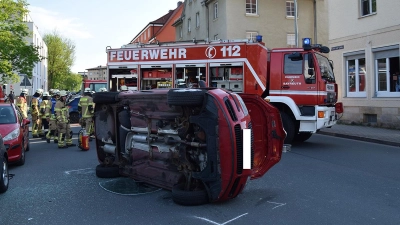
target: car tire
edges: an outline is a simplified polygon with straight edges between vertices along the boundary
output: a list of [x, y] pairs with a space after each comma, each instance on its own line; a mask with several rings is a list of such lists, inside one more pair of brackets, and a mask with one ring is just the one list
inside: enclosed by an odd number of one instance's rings
[[113, 103], [119, 102], [119, 97], [118, 99], [119, 92], [97, 92], [93, 94], [93, 102], [96, 103], [108, 104]]
[[24, 147], [24, 143], [22, 143], [21, 148], [21, 158], [19, 160], [16, 164], [17, 166], [21, 166], [25, 164], [25, 154], [26, 152]]
[[96, 176], [100, 178], [115, 178], [120, 176], [119, 171], [119, 167], [117, 166], [107, 166], [100, 164], [96, 166]]
[[209, 201], [208, 195], [206, 190], [200, 190], [188, 191], [184, 190], [184, 188], [185, 184], [181, 183], [183, 184], [178, 184], [173, 187], [172, 190], [172, 200], [176, 203], [180, 205], [191, 206], [207, 204]]
[[312, 135], [312, 133], [310, 132], [300, 132], [296, 134], [294, 138], [294, 142], [300, 142], [298, 143], [304, 142], [309, 139]]
[[3, 193], [7, 191], [9, 182], [9, 177], [8, 162], [6, 158], [2, 156], [0, 156], [1, 163], [0, 166], [0, 193]]
[[292, 144], [295, 134], [295, 125], [293, 119], [287, 113], [283, 112], [281, 112], [281, 115], [283, 126], [287, 134], [285, 140], [284, 139], [284, 144]]
[[171, 89], [168, 91], [167, 98], [167, 102], [169, 105], [184, 106], [191, 106], [202, 105], [203, 103], [206, 90], [198, 89]]
[[25, 151], [26, 152], [30, 150], [30, 142], [28, 137], [27, 141], [28, 139], [28, 143], [26, 148]]
[[79, 123], [79, 113], [77, 112], [71, 112], [69, 115], [70, 124], [71, 123]]

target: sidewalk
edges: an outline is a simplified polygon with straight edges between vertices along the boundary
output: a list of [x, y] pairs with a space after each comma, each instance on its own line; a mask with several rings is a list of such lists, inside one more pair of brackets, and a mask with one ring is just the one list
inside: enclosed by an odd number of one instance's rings
[[330, 128], [324, 128], [319, 131], [318, 134], [322, 134], [327, 135], [352, 139], [382, 144], [400, 147], [400, 130], [395, 130], [382, 128], [378, 128], [365, 126], [349, 125], [337, 124]]

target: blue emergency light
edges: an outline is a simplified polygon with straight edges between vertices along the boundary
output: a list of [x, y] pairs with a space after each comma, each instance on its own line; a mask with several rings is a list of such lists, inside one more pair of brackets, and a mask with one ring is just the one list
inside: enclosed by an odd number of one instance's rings
[[310, 50], [311, 48], [311, 38], [303, 38], [303, 49], [306, 50]]

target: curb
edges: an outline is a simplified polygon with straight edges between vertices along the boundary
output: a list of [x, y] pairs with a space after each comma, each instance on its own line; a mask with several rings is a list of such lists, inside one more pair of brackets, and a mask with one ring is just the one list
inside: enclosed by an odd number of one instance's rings
[[352, 135], [335, 133], [322, 131], [320, 131], [316, 133], [330, 136], [345, 138], [350, 139], [357, 140], [374, 143], [387, 145], [396, 147], [400, 147], [400, 143], [389, 141], [382, 140], [365, 137], [356, 136]]

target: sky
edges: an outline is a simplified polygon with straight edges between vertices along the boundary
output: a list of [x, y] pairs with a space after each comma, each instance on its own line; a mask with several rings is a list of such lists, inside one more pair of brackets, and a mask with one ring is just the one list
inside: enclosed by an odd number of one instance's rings
[[64, 38], [70, 39], [75, 45], [75, 62], [72, 68], [72, 72], [83, 72], [87, 69], [99, 66], [105, 66], [107, 61], [106, 49], [107, 45], [116, 48], [128, 43], [149, 23], [168, 13], [169, 10], [174, 10], [177, 6], [178, 0], [83, 0], [28, 0], [30, 15], [35, 25], [37, 26], [42, 37], [46, 34], [56, 31]]

